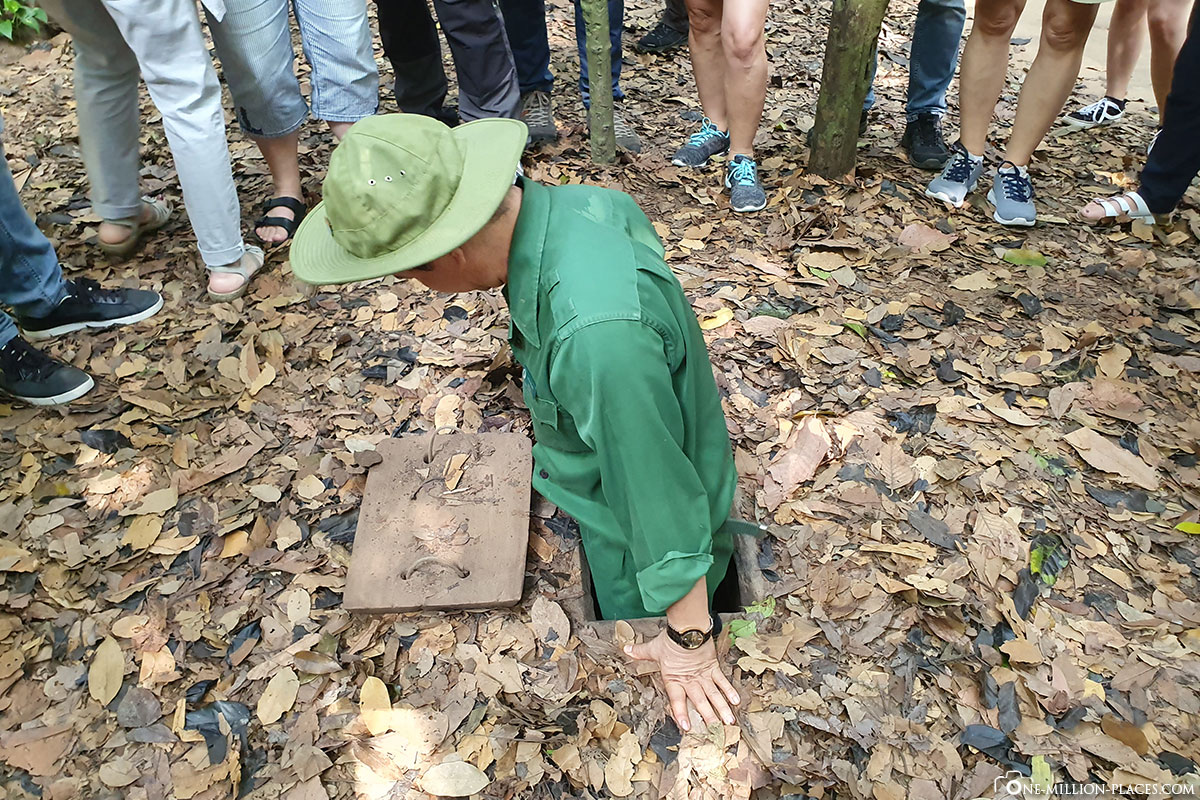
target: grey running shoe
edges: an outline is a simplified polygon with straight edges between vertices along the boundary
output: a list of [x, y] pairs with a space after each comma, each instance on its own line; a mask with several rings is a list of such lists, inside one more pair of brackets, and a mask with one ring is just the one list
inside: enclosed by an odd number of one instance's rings
[[731, 191], [731, 209], [736, 212], [750, 212], [762, 210], [767, 202], [766, 195], [757, 173], [757, 166], [754, 160], [744, 155], [736, 155], [727, 165], [725, 184]]
[[557, 140], [558, 134], [553, 115], [551, 99], [549, 93], [542, 91], [534, 91], [522, 96], [520, 118], [529, 128], [529, 138], [531, 143], [551, 142]]
[[696, 167], [704, 166], [712, 156], [727, 152], [729, 147], [729, 134], [721, 131], [705, 116], [700, 130], [690, 136], [686, 144], [681, 147], [673, 156], [672, 163], [677, 166]]
[[1032, 200], [1033, 194], [1033, 187], [1027, 173], [1006, 160], [998, 167], [993, 187], [988, 194], [988, 199], [995, 207], [993, 218], [1002, 225], [1030, 227], [1036, 223], [1036, 211]]
[[1071, 126], [1076, 128], [1085, 129], [1117, 121], [1125, 114], [1125, 101], [1106, 96], [1099, 100], [1072, 112], [1065, 117], [1065, 121]]
[[640, 153], [641, 147], [641, 142], [639, 136], [623, 117], [619, 110], [614, 109], [614, 133], [617, 145], [632, 153]]
[[951, 149], [951, 157], [939, 176], [931, 181], [924, 193], [929, 197], [949, 203], [956, 208], [961, 208], [968, 194], [975, 189], [983, 170], [983, 159], [974, 160], [960, 142], [956, 142]]

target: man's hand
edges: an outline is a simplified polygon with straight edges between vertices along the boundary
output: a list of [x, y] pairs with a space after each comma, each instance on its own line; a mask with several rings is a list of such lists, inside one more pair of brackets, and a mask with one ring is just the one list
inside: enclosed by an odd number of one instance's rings
[[697, 650], [689, 650], [672, 642], [663, 630], [655, 639], [643, 644], [625, 646], [625, 654], [633, 659], [657, 662], [677, 726], [684, 732], [691, 730], [687, 705], [690, 700], [707, 725], [723, 721], [727, 724], [734, 724], [735, 718], [729, 705], [740, 704], [739, 695], [721, 670], [714, 642], [710, 640]]

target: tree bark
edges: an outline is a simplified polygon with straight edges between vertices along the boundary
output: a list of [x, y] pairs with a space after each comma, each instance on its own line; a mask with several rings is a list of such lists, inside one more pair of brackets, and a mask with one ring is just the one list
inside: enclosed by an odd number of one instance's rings
[[860, 115], [872, 75], [874, 49], [889, 0], [833, 0], [832, 10], [814, 126], [809, 166], [810, 171], [827, 178], [839, 178], [852, 171], [855, 163]]
[[613, 117], [613, 102], [611, 88], [611, 64], [608, 8], [606, 0], [581, 0], [582, 11], [585, 23], [586, 43], [590, 97], [589, 125], [592, 162], [599, 164], [609, 164], [615, 162], [616, 150]]

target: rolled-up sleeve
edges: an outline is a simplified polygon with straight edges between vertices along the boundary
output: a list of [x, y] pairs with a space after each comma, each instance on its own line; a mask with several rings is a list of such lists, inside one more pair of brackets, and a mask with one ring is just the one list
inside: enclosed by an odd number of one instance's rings
[[602, 494], [631, 552], [639, 591], [646, 611], [660, 614], [686, 594], [713, 564], [709, 498], [698, 472], [684, 451], [685, 426], [662, 336], [650, 326], [638, 321], [612, 320], [590, 324], [567, 337], [552, 360], [550, 378], [553, 391], [563, 409], [570, 414], [584, 443], [594, 450], [599, 464]]

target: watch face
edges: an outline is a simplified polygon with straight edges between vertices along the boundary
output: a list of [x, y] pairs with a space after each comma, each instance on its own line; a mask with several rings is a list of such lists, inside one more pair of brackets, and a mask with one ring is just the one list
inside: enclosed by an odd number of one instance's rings
[[704, 644], [706, 637], [706, 633], [698, 630], [690, 630], [680, 634], [684, 647], [691, 649], [697, 648]]

